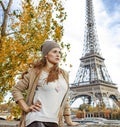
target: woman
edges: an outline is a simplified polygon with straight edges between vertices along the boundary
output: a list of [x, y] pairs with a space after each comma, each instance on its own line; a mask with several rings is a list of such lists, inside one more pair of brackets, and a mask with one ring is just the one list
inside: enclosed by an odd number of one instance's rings
[[[31, 127], [63, 127], [63, 123], [64, 121], [70, 126], [75, 126], [79, 124], [71, 121], [70, 112], [70, 108], [68, 100], [68, 73], [66, 72], [58, 66], [60, 59], [61, 55], [61, 51], [59, 46], [56, 42], [50, 41], [46, 41], [41, 47], [42, 55], [43, 55], [42, 59], [34, 64], [33, 65], [33, 66], [28, 72], [23, 75], [21, 80], [13, 87], [12, 92], [14, 99], [22, 109], [23, 110], [23, 114], [21, 118], [20, 127], [26, 127], [24, 126]], [[22, 94], [26, 89], [27, 91], [27, 96], [25, 101], [24, 98]], [[63, 121], [63, 117], [64, 115], [64, 119]]]

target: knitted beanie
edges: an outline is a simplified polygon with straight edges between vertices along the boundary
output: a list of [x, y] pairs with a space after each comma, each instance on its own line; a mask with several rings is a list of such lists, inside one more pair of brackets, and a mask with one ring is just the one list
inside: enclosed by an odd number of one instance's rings
[[41, 47], [41, 50], [44, 57], [51, 49], [56, 48], [60, 48], [60, 46], [58, 45], [59, 44], [53, 41], [45, 41]]

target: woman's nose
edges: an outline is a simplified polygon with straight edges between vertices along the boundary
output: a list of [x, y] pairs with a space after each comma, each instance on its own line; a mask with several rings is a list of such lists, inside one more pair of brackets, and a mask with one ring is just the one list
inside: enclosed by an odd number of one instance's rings
[[57, 56], [61, 57], [60, 56], [60, 53], [58, 52], [57, 51]]

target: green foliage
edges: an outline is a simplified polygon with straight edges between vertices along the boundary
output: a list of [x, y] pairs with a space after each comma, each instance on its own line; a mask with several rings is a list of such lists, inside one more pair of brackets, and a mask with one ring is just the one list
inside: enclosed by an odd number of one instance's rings
[[84, 104], [86, 103], [82, 104], [81, 104], [79, 108], [79, 110], [83, 111], [86, 110], [84, 111], [89, 111], [89, 109], [90, 105], [88, 104]]

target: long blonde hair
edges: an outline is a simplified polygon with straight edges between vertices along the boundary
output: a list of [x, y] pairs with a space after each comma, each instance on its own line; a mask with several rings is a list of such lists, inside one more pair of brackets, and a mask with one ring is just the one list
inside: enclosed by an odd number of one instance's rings
[[[48, 75], [47, 82], [51, 82], [57, 80], [59, 76], [59, 75], [62, 71], [62, 69], [57, 65], [59, 64], [55, 64], [51, 69]], [[46, 63], [46, 59], [44, 56], [42, 59], [38, 60], [32, 64], [33, 68], [38, 69], [38, 70], [44, 68], [42, 67], [46, 67], [45, 66], [47, 62]]]

